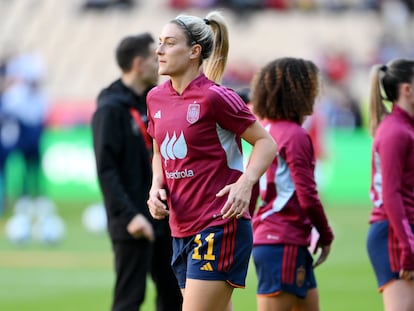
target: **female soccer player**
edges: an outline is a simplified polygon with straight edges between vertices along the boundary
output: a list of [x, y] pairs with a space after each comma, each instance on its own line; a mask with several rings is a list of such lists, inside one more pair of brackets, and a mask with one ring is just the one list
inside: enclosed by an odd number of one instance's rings
[[[193, 16], [180, 15], [165, 25], [160, 36], [157, 50], [159, 61], [159, 74], [169, 76], [170, 80], [151, 90], [147, 98], [149, 122], [148, 131], [154, 140], [153, 179], [148, 205], [153, 218], [160, 219], [169, 215], [173, 241], [173, 253], [172, 265], [183, 293], [183, 311], [231, 310], [230, 298], [234, 287], [244, 287], [252, 243], [252, 233], [250, 217], [248, 212], [252, 188], [270, 164], [276, 153], [276, 143], [258, 122], [239, 96], [233, 91], [214, 83], [220, 81], [224, 71], [228, 52], [228, 35], [226, 26], [220, 13], [211, 11], [205, 19]], [[250, 164], [243, 170], [241, 147], [241, 137], [253, 146]]]
[[[374, 137], [372, 153], [371, 196], [373, 204], [367, 241], [367, 249], [377, 280], [379, 291], [382, 292], [385, 311], [396, 310], [403, 311], [414, 310], [414, 173], [414, 60], [397, 59], [386, 65], [377, 65], [373, 67], [370, 102], [370, 129]], [[393, 104], [390, 112], [383, 101]]]
[[[263, 120], [263, 125], [270, 133], [277, 143], [278, 153], [260, 182], [261, 204], [253, 218], [254, 243], [253, 256], [258, 278], [257, 303], [259, 311], [272, 310], [319, 310], [318, 293], [313, 268], [325, 261], [328, 256], [333, 238], [333, 234], [319, 198], [314, 176], [315, 160], [314, 150], [310, 136], [302, 126], [306, 116], [311, 115], [319, 87], [319, 71], [315, 64], [308, 60], [292, 58], [280, 58], [269, 63], [254, 77], [252, 84], [252, 101], [254, 113]], [[316, 246], [322, 250], [315, 264], [308, 248], [310, 243], [312, 227], [320, 234]]]

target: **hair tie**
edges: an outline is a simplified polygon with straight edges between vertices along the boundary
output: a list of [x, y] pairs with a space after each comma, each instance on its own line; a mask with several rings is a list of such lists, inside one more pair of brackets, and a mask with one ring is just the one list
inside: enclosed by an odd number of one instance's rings
[[203, 19], [206, 24], [209, 25], [210, 25], [210, 21], [206, 18]]

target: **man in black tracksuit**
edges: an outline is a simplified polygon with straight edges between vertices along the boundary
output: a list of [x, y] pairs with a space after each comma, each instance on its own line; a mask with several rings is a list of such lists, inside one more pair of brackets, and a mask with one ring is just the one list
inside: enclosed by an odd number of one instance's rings
[[154, 40], [148, 32], [140, 35], [125, 37], [117, 47], [116, 54], [117, 62], [122, 72], [122, 77], [101, 91], [98, 97], [98, 106], [92, 118], [93, 141], [99, 182], [108, 218], [108, 229], [114, 251], [116, 279], [112, 309], [114, 311], [137, 311], [143, 303], [145, 296], [147, 274], [150, 272], [157, 289], [157, 310], [177, 311], [181, 310], [182, 298], [176, 279], [170, 266], [172, 251], [170, 231], [167, 221], [155, 221], [148, 212], [147, 202], [151, 181], [152, 173], [150, 157], [151, 141], [146, 131], [146, 94], [158, 82], [158, 65]]

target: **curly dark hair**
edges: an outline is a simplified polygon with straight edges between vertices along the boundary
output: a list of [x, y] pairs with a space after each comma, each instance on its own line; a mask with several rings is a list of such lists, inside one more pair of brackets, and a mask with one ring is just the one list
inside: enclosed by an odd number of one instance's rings
[[319, 68], [311, 61], [298, 58], [285, 57], [277, 59], [269, 63], [256, 74], [252, 81], [252, 97], [253, 111], [259, 118], [275, 120], [290, 120], [298, 123], [302, 123], [305, 116], [310, 115], [313, 111], [314, 102], [319, 91]]

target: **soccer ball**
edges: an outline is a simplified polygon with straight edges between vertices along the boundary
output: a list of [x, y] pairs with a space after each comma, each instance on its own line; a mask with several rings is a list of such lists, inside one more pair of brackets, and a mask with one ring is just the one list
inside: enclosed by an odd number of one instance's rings
[[44, 244], [56, 244], [63, 240], [65, 236], [66, 232], [66, 227], [64, 222], [62, 218], [57, 214], [57, 210], [54, 202], [49, 199], [45, 197], [38, 197], [35, 201], [35, 206], [34, 219], [32, 229], [33, 237], [38, 241]]
[[55, 214], [49, 214], [47, 215], [40, 216], [37, 220], [33, 225], [33, 234], [34, 238], [42, 243], [47, 244], [56, 244], [61, 241], [62, 241], [65, 235], [66, 231], [65, 223], [63, 221], [61, 217]]
[[106, 231], [107, 225], [107, 218], [105, 209], [103, 205], [99, 203], [89, 205], [84, 211], [82, 215], [82, 222], [84, 226], [89, 232], [94, 233], [101, 233]]
[[5, 228], [5, 233], [6, 237], [11, 243], [16, 244], [22, 244], [26, 243], [30, 240], [31, 236], [31, 219], [29, 215], [21, 213], [13, 215], [6, 223]]
[[31, 226], [33, 206], [32, 201], [27, 197], [23, 197], [16, 201], [13, 211], [14, 213], [7, 221], [5, 227], [5, 233], [6, 237], [11, 243], [16, 244], [20, 244], [27, 243], [31, 238]]

